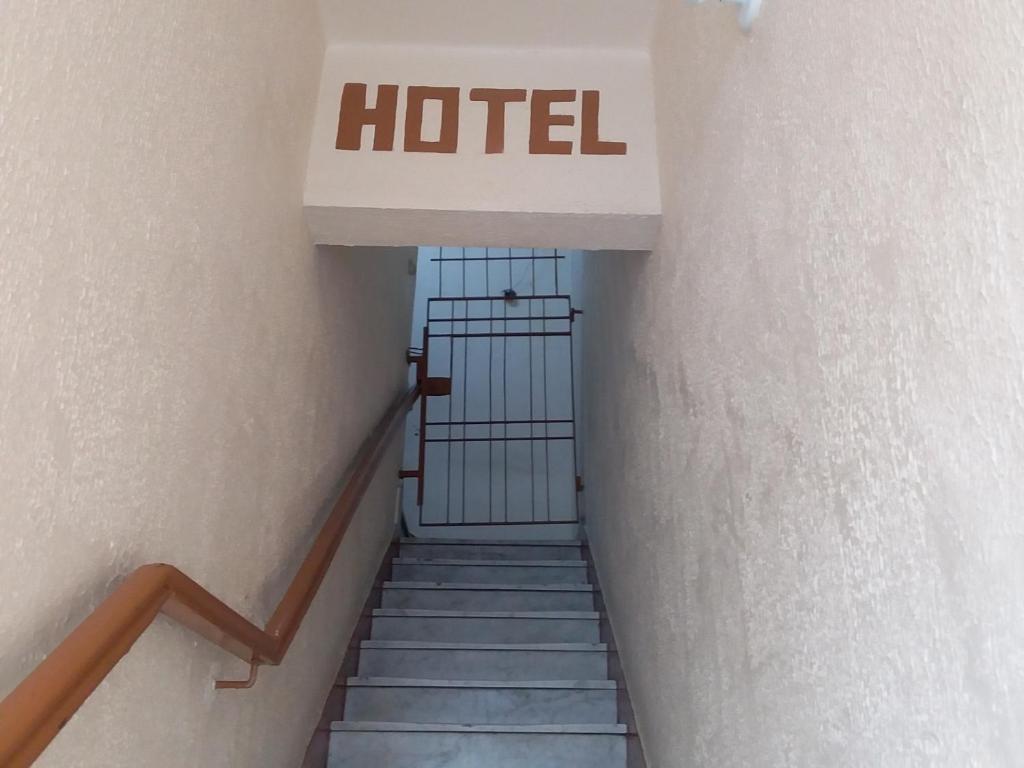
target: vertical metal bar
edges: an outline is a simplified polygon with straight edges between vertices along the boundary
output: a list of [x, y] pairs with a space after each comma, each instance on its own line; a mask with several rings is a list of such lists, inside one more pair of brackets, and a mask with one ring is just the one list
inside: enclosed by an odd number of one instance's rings
[[[462, 410], [462, 437], [466, 438], [466, 430], [468, 394], [468, 350], [469, 340], [468, 335], [469, 331], [468, 326], [469, 302], [467, 298], [464, 302], [464, 333], [468, 334], [464, 340]], [[461, 447], [462, 459], [462, 492], [461, 511], [462, 523], [467, 522], [466, 498], [467, 494], [467, 454], [469, 443], [463, 442]], [[462, 248], [462, 289], [464, 297], [468, 295], [466, 284], [466, 249]]]
[[[546, 423], [548, 419], [548, 347], [549, 337], [545, 336], [542, 339], [543, 414], [544, 422], [544, 458], [545, 462], [546, 518], [549, 523], [551, 519], [550, 457], [550, 450], [549, 433], [550, 425]], [[542, 333], [547, 331], [548, 302], [545, 298], [542, 302], [544, 306], [542, 325]]]
[[[493, 523], [493, 443], [493, 423], [489, 423], [488, 428], [488, 521]], [[493, 411], [493, 334], [488, 340], [488, 355], [487, 366], [488, 388], [488, 421], [493, 422], [495, 418]], [[490, 263], [490, 251], [488, 247], [485, 251], [485, 276], [486, 286], [485, 295], [491, 296]], [[489, 329], [490, 333], [494, 334], [494, 312], [493, 301], [489, 299], [488, 304]]]
[[[554, 266], [554, 294], [559, 296], [560, 292], [559, 272], [561, 264], [559, 249], [554, 249], [553, 268]], [[551, 520], [551, 486], [550, 463], [546, 454], [548, 493], [548, 519]], [[545, 434], [548, 438], [550, 426], [545, 424]], [[547, 402], [545, 393], [545, 419], [547, 419]], [[545, 349], [549, 337], [544, 337]], [[545, 444], [547, 449], [548, 444], [547, 440]], [[547, 312], [545, 312], [545, 319], [547, 316]], [[575, 468], [572, 473], [575, 475]], [[545, 322], [545, 331], [546, 329], [546, 320]]]
[[[417, 500], [420, 521], [422, 525], [423, 519], [424, 490], [426, 479], [426, 449], [428, 409], [428, 397], [421, 393], [420, 401], [420, 425], [419, 468], [420, 473], [417, 492]], [[428, 323], [423, 327], [422, 354], [423, 363], [422, 374], [425, 380], [429, 375], [429, 308], [428, 311]]]
[[[531, 505], [531, 522], [536, 522], [535, 497], [535, 467], [534, 416], [534, 387], [533, 366], [534, 336], [528, 336], [529, 344], [529, 369], [530, 385], [529, 389], [530, 403], [529, 411], [530, 427], [530, 455]], [[536, 249], [531, 249], [531, 296], [537, 293], [536, 276]], [[530, 333], [534, 331], [533, 310], [534, 299], [529, 300], [528, 321]]]
[[575, 522], [579, 522], [579, 496], [576, 479], [580, 471], [578, 460], [576, 439], [577, 435], [576, 424], [576, 404], [574, 335], [575, 317], [572, 310], [572, 301], [570, 297], [569, 302], [570, 330], [569, 340], [570, 350], [570, 383], [572, 430], [573, 470], [573, 508], [575, 512]]
[[[503, 338], [503, 420], [508, 422], [508, 338], [506, 334]], [[509, 495], [508, 482], [509, 470], [508, 451], [509, 445], [506, 441], [503, 445], [504, 471], [504, 521], [509, 522]], [[508, 311], [509, 299], [503, 300], [503, 333], [508, 334]], [[509, 247], [508, 272], [509, 281], [508, 286], [509, 290], [513, 289], [512, 256], [512, 249]], [[508, 427], [507, 422], [503, 429], [503, 436], [508, 438]]]
[[[454, 393], [448, 396], [448, 437], [449, 441], [447, 449], [445, 498], [445, 518], [446, 524], [451, 524], [451, 484], [452, 462], [452, 429], [451, 425]], [[453, 381], [454, 353], [455, 339], [448, 339], [448, 346], [449, 361], [448, 372], [449, 379]], [[444, 297], [443, 280], [443, 274], [439, 269], [439, 280], [438, 293], [439, 297]], [[454, 301], [451, 301], [449, 314], [452, 328], [454, 328]], [[440, 258], [444, 259], [444, 248], [443, 245], [440, 249]], [[441, 267], [443, 271], [443, 261]]]

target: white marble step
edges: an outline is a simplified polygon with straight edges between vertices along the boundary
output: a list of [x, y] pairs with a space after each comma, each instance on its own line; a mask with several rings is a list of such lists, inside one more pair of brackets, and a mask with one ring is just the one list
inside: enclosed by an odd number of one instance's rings
[[546, 679], [598, 680], [607, 678], [607, 646], [603, 644], [510, 644], [442, 643], [370, 640], [361, 642], [358, 673], [362, 677], [390, 677], [450, 680], [519, 681]]
[[345, 702], [345, 720], [474, 725], [479, 724], [613, 724], [617, 722], [617, 691], [613, 681], [526, 681], [522, 682], [430, 680], [380, 678], [348, 678]]
[[626, 768], [625, 726], [616, 725], [525, 726], [484, 726], [341, 722], [333, 723], [328, 768], [371, 768], [376, 765], [391, 768]]
[[489, 542], [454, 539], [415, 539], [403, 538], [400, 543], [400, 557], [426, 559], [526, 560], [582, 560], [581, 541], [552, 541], [548, 542], [498, 541]]
[[371, 639], [440, 642], [505, 643], [595, 643], [600, 641], [599, 615], [595, 612], [484, 612], [399, 609], [378, 609], [373, 612]]
[[417, 582], [385, 582], [382, 602], [383, 608], [439, 610], [549, 611], [591, 611], [595, 608], [593, 586], [585, 584], [543, 585], [502, 585]]
[[491, 560], [432, 559], [396, 558], [393, 562], [393, 581], [423, 581], [441, 583], [447, 582], [501, 584], [537, 584], [588, 583], [586, 563], [582, 561], [534, 560], [516, 562]]

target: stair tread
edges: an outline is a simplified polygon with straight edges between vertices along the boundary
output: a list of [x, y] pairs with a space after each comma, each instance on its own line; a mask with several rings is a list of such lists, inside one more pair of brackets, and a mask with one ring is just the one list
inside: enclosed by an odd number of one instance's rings
[[384, 589], [429, 590], [472, 591], [518, 591], [541, 592], [595, 592], [595, 587], [590, 584], [510, 584], [488, 583], [446, 582], [403, 581], [389, 581], [384, 583]]
[[616, 690], [617, 684], [611, 680], [548, 680], [526, 681], [485, 681], [374, 677], [351, 677], [346, 680], [347, 687], [404, 688], [432, 688], [518, 690]]
[[596, 620], [600, 618], [600, 614], [592, 611], [541, 611], [537, 612], [515, 611], [471, 611], [449, 610], [413, 609], [374, 609], [372, 616], [377, 617], [406, 618], [458, 618], [505, 619], [535, 619]]
[[348, 721], [333, 721], [331, 725], [331, 731], [370, 732], [441, 733], [474, 734], [556, 734], [593, 735], [624, 735], [628, 732], [626, 726], [621, 724], [607, 725], [602, 724], [580, 725], [465, 725]]
[[551, 643], [529, 644], [462, 643], [381, 640], [368, 640], [360, 642], [360, 647], [370, 649], [391, 649], [452, 650], [533, 651], [570, 651], [577, 652], [582, 651], [607, 652], [607, 645], [603, 643]]
[[524, 567], [547, 568], [586, 568], [587, 564], [582, 560], [485, 560], [463, 559], [400, 558], [394, 558], [393, 565], [432, 565], [490, 567], [514, 567], [519, 568]]
[[625, 763], [627, 726], [616, 722], [619, 685], [606, 677], [608, 645], [598, 641], [600, 613], [594, 609], [595, 586], [590, 583], [580, 540], [537, 541], [401, 538], [406, 550], [393, 560], [395, 580], [383, 583], [383, 606], [371, 611], [373, 637], [407, 639], [368, 639], [360, 642], [359, 669], [342, 684], [348, 688], [344, 720], [331, 722], [332, 766], [354, 768], [376, 761], [407, 768], [426, 762], [475, 768], [485, 750], [491, 763], [506, 768], [527, 763], [546, 766], [585, 764], [601, 768], [618, 768]]
[[505, 547], [583, 547], [583, 542], [578, 539], [540, 539], [534, 540], [522, 539], [422, 539], [407, 536], [400, 539], [398, 544], [457, 544], [475, 547], [488, 547], [492, 546]]
[[492, 540], [450, 539], [426, 538], [407, 538], [400, 539], [400, 544], [411, 544], [473, 546], [483, 547], [488, 546], [497, 546], [512, 547], [516, 546], [557, 547], [571, 547], [582, 546], [582, 542], [578, 540], [540, 540], [536, 541], [522, 540]]

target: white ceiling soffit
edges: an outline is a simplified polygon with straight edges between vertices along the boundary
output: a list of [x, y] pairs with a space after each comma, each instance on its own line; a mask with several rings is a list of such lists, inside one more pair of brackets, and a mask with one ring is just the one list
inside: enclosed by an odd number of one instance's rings
[[595, 48], [648, 49], [653, 28], [656, 0], [319, 0], [328, 43], [372, 43], [490, 47]]

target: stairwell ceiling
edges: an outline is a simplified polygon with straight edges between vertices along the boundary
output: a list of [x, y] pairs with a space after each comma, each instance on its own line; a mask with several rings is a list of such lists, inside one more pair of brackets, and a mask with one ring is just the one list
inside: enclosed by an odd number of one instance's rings
[[496, 0], [319, 0], [328, 43], [367, 43], [423, 45], [538, 48], [588, 48], [647, 49], [652, 35], [656, 0], [513, 0], [507, 3]]

